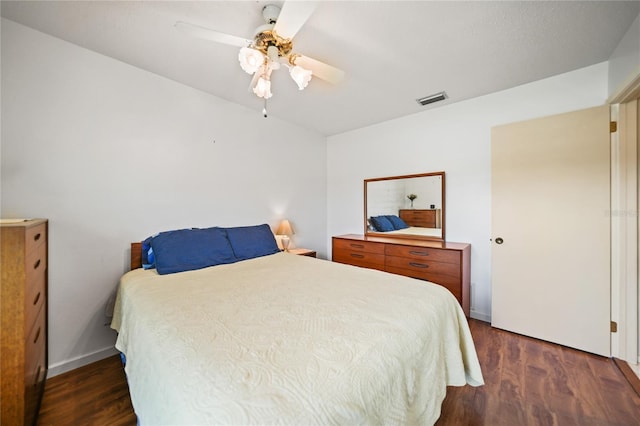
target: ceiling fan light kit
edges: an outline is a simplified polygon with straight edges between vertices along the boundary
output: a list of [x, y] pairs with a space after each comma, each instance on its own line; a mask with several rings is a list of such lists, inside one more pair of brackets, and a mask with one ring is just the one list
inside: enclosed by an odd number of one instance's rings
[[279, 69], [283, 65], [289, 69], [289, 75], [296, 84], [299, 90], [303, 90], [314, 76], [335, 84], [339, 83], [344, 77], [344, 71], [319, 61], [293, 52], [293, 38], [315, 9], [317, 2], [286, 1], [282, 8], [272, 4], [266, 5], [261, 12], [266, 23], [256, 29], [253, 41], [243, 38], [207, 29], [202, 27], [182, 22], [175, 23], [177, 28], [193, 36], [221, 43], [241, 47], [237, 57], [243, 71], [253, 75], [249, 88], [257, 96], [266, 100], [272, 96], [270, 79], [272, 71]]
[[295, 81], [298, 86], [299, 90], [303, 90], [308, 84], [312, 77], [312, 70], [307, 70], [300, 66], [296, 65], [289, 69], [290, 74], [291, 78]]
[[[258, 74], [258, 79], [253, 79], [251, 88], [258, 97], [268, 99], [272, 96], [270, 78], [272, 70], [279, 70], [281, 63], [288, 67], [290, 75], [300, 90], [304, 89], [312, 78], [313, 72], [294, 63], [298, 55], [291, 53], [293, 46], [292, 40], [279, 36], [274, 29], [281, 9], [274, 5], [268, 5], [263, 8], [263, 14], [266, 24], [259, 27], [250, 46], [241, 48], [238, 57], [242, 69], [249, 74]], [[255, 80], [255, 86], [252, 85]]]
[[271, 84], [270, 80], [260, 76], [257, 83], [253, 89], [253, 91], [257, 96], [266, 99], [264, 100], [271, 98], [272, 96], [271, 88]]
[[242, 69], [249, 74], [254, 74], [260, 68], [263, 63], [263, 55], [258, 51], [254, 49], [247, 47], [242, 47], [239, 52], [238, 57], [239, 62]]

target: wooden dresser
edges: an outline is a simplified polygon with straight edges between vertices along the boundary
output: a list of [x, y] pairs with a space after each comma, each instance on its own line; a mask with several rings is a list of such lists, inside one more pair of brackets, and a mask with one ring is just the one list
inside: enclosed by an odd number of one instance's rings
[[466, 316], [470, 316], [470, 244], [464, 243], [441, 242], [420, 240], [401, 239], [350, 234], [332, 237], [332, 261], [383, 271], [430, 281], [443, 286], [450, 290], [459, 302]]
[[399, 209], [399, 216], [407, 225], [415, 227], [437, 228], [441, 228], [441, 209]]
[[48, 224], [47, 220], [38, 219], [12, 223], [4, 223], [0, 224], [1, 290], [1, 322], [2, 326], [1, 345], [1, 420], [3, 425], [35, 425], [47, 373], [47, 286]]

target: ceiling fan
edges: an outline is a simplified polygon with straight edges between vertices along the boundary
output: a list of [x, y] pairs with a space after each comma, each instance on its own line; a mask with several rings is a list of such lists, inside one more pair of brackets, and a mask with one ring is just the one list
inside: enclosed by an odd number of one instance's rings
[[269, 4], [263, 7], [262, 14], [266, 23], [256, 29], [253, 39], [249, 39], [219, 32], [196, 25], [183, 22], [176, 22], [175, 27], [187, 34], [196, 37], [233, 46], [240, 47], [238, 58], [241, 68], [246, 72], [253, 75], [249, 88], [260, 98], [269, 99], [272, 95], [270, 78], [273, 71], [279, 69], [283, 65], [288, 68], [291, 77], [302, 91], [306, 87], [313, 76], [335, 84], [339, 83], [344, 77], [344, 71], [304, 55], [293, 52], [293, 44], [292, 40], [314, 11], [317, 3], [304, 1], [286, 1], [281, 8], [273, 4]]

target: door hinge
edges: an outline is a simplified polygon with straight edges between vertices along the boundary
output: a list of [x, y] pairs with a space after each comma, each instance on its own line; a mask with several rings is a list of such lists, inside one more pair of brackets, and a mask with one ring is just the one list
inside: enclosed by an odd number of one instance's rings
[[615, 133], [617, 130], [617, 122], [615, 121], [611, 121], [610, 124], [610, 133]]
[[617, 322], [613, 321], [611, 321], [610, 325], [610, 329], [612, 333], [616, 333], [617, 331]]

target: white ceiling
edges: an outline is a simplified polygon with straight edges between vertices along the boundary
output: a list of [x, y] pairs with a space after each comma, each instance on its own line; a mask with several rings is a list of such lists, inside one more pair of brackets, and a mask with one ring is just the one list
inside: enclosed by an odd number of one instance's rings
[[[640, 2], [592, 1], [469, 2], [393, 1], [322, 1], [294, 40], [294, 50], [343, 69], [348, 77], [336, 87], [315, 78], [304, 91], [299, 91], [285, 70], [275, 71], [272, 80], [273, 97], [268, 101], [269, 114], [327, 135], [331, 135], [379, 122], [512, 87], [607, 60], [640, 11]], [[263, 101], [248, 91], [251, 76], [242, 71], [237, 60], [238, 48], [189, 37], [174, 28], [175, 21], [184, 21], [246, 38], [252, 38], [255, 29], [264, 23], [261, 12], [263, 6], [271, 3], [282, 5], [280, 1], [1, 1], [1, 15], [6, 18], [94, 51], [253, 109], [260, 115]], [[415, 99], [444, 90], [449, 95], [447, 100], [425, 107], [418, 105]]]

